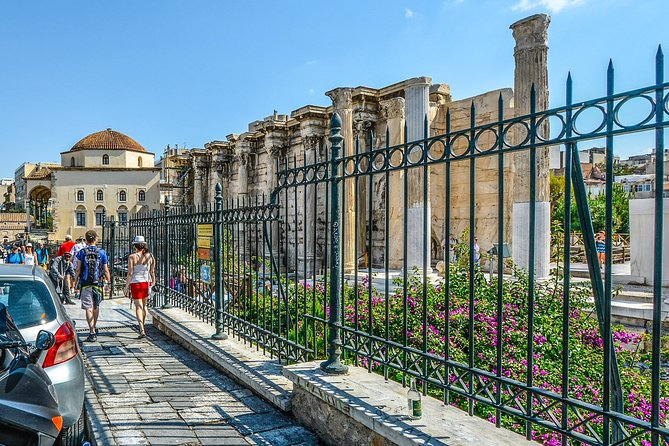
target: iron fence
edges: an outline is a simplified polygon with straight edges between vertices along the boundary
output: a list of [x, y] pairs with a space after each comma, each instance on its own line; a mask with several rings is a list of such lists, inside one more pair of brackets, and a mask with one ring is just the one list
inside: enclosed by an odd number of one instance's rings
[[[496, 122], [476, 124], [476, 107], [472, 103], [470, 127], [452, 131], [450, 115], [446, 114], [443, 134], [431, 136], [426, 116], [422, 139], [390, 146], [390, 130], [380, 145], [372, 132], [355, 141], [353, 153], [342, 156], [341, 120], [336, 113], [331, 116], [329, 145], [301, 163], [286, 159], [277, 168], [277, 186], [270, 195], [224, 200], [218, 185], [214, 207], [170, 209], [131, 218], [125, 235], [114, 234], [119, 225], [111, 223], [103, 238], [116, 259], [136, 233], [146, 235], [158, 259], [159, 294], [154, 305], [178, 306], [213, 324], [217, 339], [231, 334], [288, 363], [324, 358], [324, 371], [345, 374], [348, 364], [356, 364], [405, 383], [412, 376], [422, 382], [422, 391], [511, 429], [524, 432], [528, 439], [597, 445], [642, 444], [669, 444], [667, 365], [662, 349], [662, 248], [654, 251], [653, 324], [650, 336], [629, 333], [611, 324], [613, 240], [606, 238], [606, 262], [600, 269], [579, 159], [578, 144], [602, 138], [606, 141], [606, 172], [613, 172], [614, 137], [637, 132], [654, 132], [657, 157], [662, 157], [669, 110], [669, 86], [663, 79], [663, 54], [658, 50], [655, 85], [615, 94], [613, 65], [609, 65], [606, 97], [574, 103], [571, 76], [566, 81], [566, 106], [538, 112], [533, 88], [529, 115], [504, 117], [505, 103], [500, 94]], [[508, 161], [522, 155], [529, 160], [528, 217], [528, 265], [536, 264], [538, 159], [549, 146], [560, 146], [565, 150], [566, 170], [565, 202], [570, 204], [573, 185], [591, 288], [585, 289], [571, 281], [571, 235], [565, 230], [560, 243], [559, 267], [548, 281], [536, 280], [534, 267], [524, 272], [510, 266], [513, 276], [505, 275], [503, 248], [489, 259], [498, 265], [497, 272], [485, 278], [476, 254], [475, 230], [467, 230], [439, 276], [430, 273], [431, 213], [427, 199], [419, 207], [419, 226], [410, 226], [409, 203], [410, 193], [430, 193], [429, 176], [438, 169], [443, 173], [445, 240], [451, 238], [454, 170], [465, 168], [469, 175], [467, 217], [470, 228], [477, 228], [477, 162], [495, 166], [497, 194], [496, 241], [501, 248], [506, 243]], [[391, 269], [390, 247], [398, 234], [391, 234], [391, 202], [401, 196], [401, 269]], [[655, 228], [649, 231], [658, 247], [663, 246], [663, 197], [655, 198]], [[636, 122], [624, 122], [622, 109], [633, 100], [648, 104], [648, 113]], [[612, 234], [612, 175], [606, 175], [606, 232]], [[418, 236], [422, 265], [411, 269], [409, 238]], [[384, 193], [349, 202], [363, 188], [380, 187]], [[590, 111], [601, 115], [590, 130], [584, 131], [580, 120]], [[383, 231], [382, 253], [374, 252], [375, 231]], [[367, 225], [349, 224], [352, 215], [367, 214]], [[631, 351], [628, 345], [644, 337], [644, 351]], [[571, 209], [566, 206], [563, 226], [570, 229]], [[662, 179], [664, 163], [657, 161], [656, 176]], [[594, 307], [584, 296], [594, 294]], [[551, 120], [551, 133], [544, 131]]]

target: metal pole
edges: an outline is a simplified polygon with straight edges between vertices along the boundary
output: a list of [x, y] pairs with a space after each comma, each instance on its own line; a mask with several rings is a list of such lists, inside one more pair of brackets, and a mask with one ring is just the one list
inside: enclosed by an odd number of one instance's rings
[[163, 279], [164, 299], [164, 303], [161, 309], [170, 309], [172, 306], [169, 301], [169, 289], [170, 273], [169, 266], [170, 268], [169, 251], [169, 232], [168, 216], [170, 208], [170, 199], [168, 195], [165, 199], [164, 220], [164, 229], [163, 252], [163, 267], [164, 275]]
[[222, 218], [222, 186], [218, 182], [215, 187], [215, 193], [214, 236], [214, 265], [215, 295], [216, 295], [215, 304], [216, 317], [215, 324], [216, 332], [211, 338], [217, 340], [224, 340], [228, 338], [227, 334], [223, 332], [223, 287], [221, 274], [222, 268], [222, 256], [221, 254], [223, 229]]
[[[156, 257], [158, 244], [157, 239], [158, 234], [157, 227], [156, 223], [158, 219], [158, 212], [156, 209], [152, 209], [151, 218], [149, 222], [151, 237], [151, 252], [154, 256], [154, 263]], [[159, 268], [157, 272], [158, 277], [155, 284], [154, 282], [154, 289], [152, 294], [152, 299], [150, 299], [150, 305], [154, 307], [157, 306], [156, 297], [156, 292], [159, 288], [155, 287], [162, 279], [160, 275], [160, 271]]]
[[338, 114], [333, 113], [330, 123], [331, 160], [331, 198], [330, 202], [331, 224], [331, 272], [330, 276], [329, 315], [328, 326], [329, 330], [328, 343], [328, 359], [319, 366], [327, 374], [344, 374], [348, 373], [348, 367], [340, 362], [341, 351], [340, 347], [341, 343], [339, 332], [341, 304], [341, 298], [339, 290], [340, 268], [340, 235], [339, 230], [340, 220], [339, 197], [339, 184], [341, 180], [338, 175], [339, 157], [342, 139], [341, 131], [342, 121]]

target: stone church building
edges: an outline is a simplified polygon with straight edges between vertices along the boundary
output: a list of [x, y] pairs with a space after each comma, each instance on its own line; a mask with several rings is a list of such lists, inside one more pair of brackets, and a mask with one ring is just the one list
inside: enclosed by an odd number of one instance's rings
[[87, 135], [68, 150], [61, 153], [61, 165], [39, 165], [25, 178], [28, 204], [26, 208], [27, 220], [31, 224], [27, 231], [34, 237], [40, 237], [52, 240], [63, 240], [67, 234], [82, 236], [89, 229], [97, 229], [100, 234], [103, 218], [113, 216], [119, 222], [127, 221], [131, 214], [160, 208], [159, 176], [161, 169], [154, 166], [154, 154], [149, 152], [135, 140], [125, 134], [109, 129]]
[[[427, 116], [429, 137], [446, 133], [446, 114], [450, 114], [450, 132], [467, 129], [472, 125], [472, 103], [476, 111], [473, 124], [478, 125], [498, 121], [498, 102], [503, 99], [503, 115], [505, 119], [530, 113], [530, 86], [536, 85], [536, 110], [544, 110], [548, 107], [547, 40], [549, 17], [542, 14], [529, 17], [513, 24], [511, 28], [515, 42], [515, 68], [513, 88], [504, 88], [461, 99], [454, 98], [448, 84], [434, 83], [430, 77], [418, 77], [380, 88], [364, 87], [339, 87], [325, 93], [333, 101], [329, 107], [306, 105], [286, 115], [277, 113], [249, 124], [246, 132], [229, 134], [225, 139], [207, 143], [203, 149], [194, 149], [189, 152], [189, 175], [183, 176], [185, 184], [180, 202], [202, 206], [213, 204], [215, 183], [222, 183], [224, 199], [249, 200], [261, 194], [271, 194], [277, 185], [277, 170], [296, 161], [297, 166], [308, 165], [325, 158], [330, 118], [335, 111], [341, 117], [346, 156], [361, 151], [400, 144], [407, 142], [423, 139]], [[371, 258], [358, 258], [359, 265], [384, 266], [386, 215], [389, 229], [388, 266], [393, 269], [403, 266], [403, 237], [408, 239], [407, 266], [423, 265], [423, 232], [412, 228], [422, 228], [425, 208], [429, 219], [428, 266], [445, 256], [442, 247], [446, 222], [446, 195], [450, 197], [450, 231], [457, 236], [470, 227], [478, 238], [483, 252], [497, 242], [499, 200], [498, 187], [499, 164], [497, 155], [475, 159], [475, 222], [470, 222], [470, 160], [466, 159], [450, 163], [450, 188], [446, 189], [446, 166], [442, 164], [429, 167], [427, 194], [424, 193], [422, 172], [408, 171], [408, 193], [405, 206], [403, 170], [394, 171], [388, 177], [388, 197], [386, 197], [386, 175], [375, 174], [370, 188], [366, 179], [356, 188], [346, 187], [344, 229], [349, 236], [342, 241], [345, 254], [345, 269], [350, 271], [354, 265], [354, 252], [363, 253], [371, 243]], [[510, 244], [514, 259], [520, 266], [527, 267], [530, 191], [528, 150], [504, 155], [504, 240]], [[549, 226], [549, 182], [548, 149], [537, 149], [536, 255], [535, 266], [538, 278], [548, 274], [550, 237]], [[313, 194], [310, 187], [298, 189], [298, 207], [288, 201], [286, 212], [299, 215], [301, 224], [308, 228], [318, 225], [318, 234], [324, 233], [325, 194], [323, 189]], [[307, 231], [306, 239], [289, 242], [285, 258], [316, 259], [316, 265], [323, 265], [324, 242], [320, 239], [314, 243]], [[496, 137], [493, 132], [483, 132], [477, 140], [478, 148], [492, 145]], [[468, 142], [454, 141], [454, 152], [466, 150]], [[526, 138], [517, 131], [505, 138], [518, 141]], [[370, 241], [367, 236], [368, 224], [374, 228]], [[545, 124], [539, 131], [547, 135], [548, 129]], [[404, 211], [409, 225], [404, 229]], [[352, 237], [357, 226], [359, 238]], [[391, 141], [386, 141], [387, 130]]]

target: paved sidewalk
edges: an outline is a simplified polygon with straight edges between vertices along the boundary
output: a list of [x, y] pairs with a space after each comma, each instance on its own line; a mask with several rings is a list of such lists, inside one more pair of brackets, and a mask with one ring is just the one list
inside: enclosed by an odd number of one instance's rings
[[[177, 345], [147, 322], [147, 338], [139, 339], [134, 323], [134, 310], [128, 309], [128, 299], [104, 300], [101, 308], [98, 341], [92, 343], [82, 342], [89, 379], [87, 402], [92, 427], [98, 446], [133, 445], [318, 445], [318, 440], [314, 435], [299, 425], [289, 416], [274, 408], [188, 351]], [[66, 307], [76, 320], [81, 342], [87, 336], [87, 330], [83, 310], [73, 306]]]

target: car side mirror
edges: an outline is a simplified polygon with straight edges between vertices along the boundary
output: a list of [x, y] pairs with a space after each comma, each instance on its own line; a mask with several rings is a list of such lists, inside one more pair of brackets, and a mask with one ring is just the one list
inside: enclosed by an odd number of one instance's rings
[[37, 336], [35, 344], [36, 348], [41, 351], [50, 349], [55, 343], [55, 338], [54, 334], [48, 331], [44, 330], [40, 330]]

